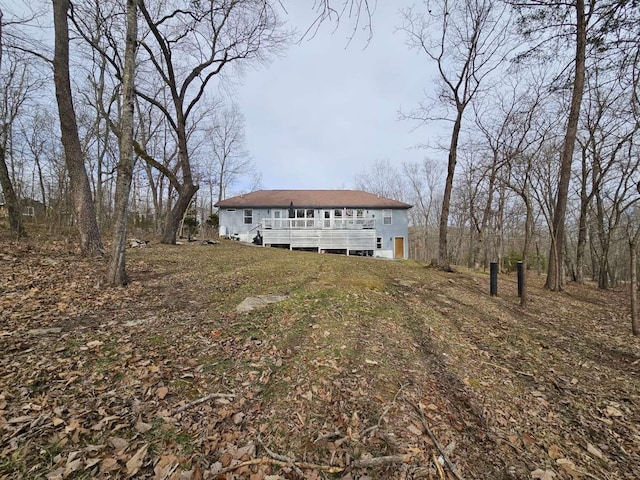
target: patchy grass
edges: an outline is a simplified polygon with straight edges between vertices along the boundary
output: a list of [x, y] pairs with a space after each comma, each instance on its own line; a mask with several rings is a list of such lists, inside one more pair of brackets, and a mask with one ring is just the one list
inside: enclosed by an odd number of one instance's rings
[[[444, 273], [411, 261], [397, 262], [254, 247], [226, 241], [218, 245], [153, 246], [128, 252], [132, 285], [113, 289], [103, 285], [104, 263], [77, 258], [66, 244], [3, 243], [0, 270], [0, 478], [126, 478], [264, 478], [267, 474], [299, 479], [300, 471], [277, 458], [308, 462], [302, 471], [305, 478], [442, 478], [433, 460], [442, 454], [424, 430], [426, 424], [464, 479], [530, 478], [533, 471], [556, 473], [556, 478], [640, 479], [640, 344], [630, 335], [625, 291], [599, 291], [590, 285], [569, 285], [563, 294], [541, 290], [542, 277], [530, 276], [530, 307], [524, 311], [517, 305], [515, 275], [501, 275], [498, 298], [488, 297], [488, 275], [469, 271]], [[234, 309], [247, 295], [286, 294], [286, 301], [240, 315]], [[371, 457], [393, 456], [374, 466]]]

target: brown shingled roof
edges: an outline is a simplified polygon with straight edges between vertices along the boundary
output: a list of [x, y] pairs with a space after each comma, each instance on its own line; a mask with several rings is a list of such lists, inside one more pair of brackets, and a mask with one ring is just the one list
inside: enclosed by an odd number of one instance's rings
[[410, 209], [411, 205], [374, 194], [356, 190], [260, 190], [254, 192], [222, 200], [215, 205], [221, 208], [289, 208], [293, 202], [293, 207], [306, 208], [383, 208]]

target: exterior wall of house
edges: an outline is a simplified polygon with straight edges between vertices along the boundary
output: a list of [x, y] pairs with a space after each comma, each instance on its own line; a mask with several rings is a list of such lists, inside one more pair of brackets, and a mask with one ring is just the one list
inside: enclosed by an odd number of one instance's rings
[[[265, 218], [270, 218], [271, 214], [271, 209], [250, 209], [238, 208], [230, 209], [221, 208], [219, 211], [219, 225], [226, 228], [226, 233], [229, 237], [233, 237], [237, 236], [242, 241], [251, 242], [256, 235], [259, 228]], [[251, 223], [245, 223], [245, 210], [251, 210]]]
[[[379, 211], [380, 216], [376, 212], [376, 237], [382, 241], [381, 248], [374, 251], [374, 256], [386, 258], [399, 258], [408, 259], [408, 210], [394, 209], [391, 212], [391, 223], [387, 225], [382, 217], [382, 211]], [[399, 255], [394, 252], [395, 238], [403, 238], [404, 251]]]
[[[375, 219], [375, 246], [372, 251], [374, 256], [386, 258], [408, 258], [408, 212], [404, 209], [364, 209], [364, 219]], [[221, 234], [236, 238], [242, 241], [251, 243], [259, 230], [264, 235], [264, 219], [280, 218], [285, 219], [289, 217], [289, 209], [245, 208], [220, 208], [219, 213], [219, 222]], [[323, 220], [323, 212], [328, 209], [308, 208], [303, 210], [313, 210], [313, 218], [318, 221]], [[398, 238], [402, 238], [403, 252], [398, 252], [393, 251], [399, 243]], [[374, 242], [371, 238], [371, 230], [364, 230], [370, 233], [368, 243]], [[317, 238], [325, 238], [322, 234]], [[361, 248], [353, 248], [358, 251]], [[323, 228], [322, 230], [331, 230]]]

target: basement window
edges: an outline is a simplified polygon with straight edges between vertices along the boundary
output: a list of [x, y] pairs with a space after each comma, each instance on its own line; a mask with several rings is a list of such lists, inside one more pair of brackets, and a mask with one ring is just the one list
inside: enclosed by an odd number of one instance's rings
[[252, 224], [253, 222], [252, 209], [245, 209], [244, 212], [244, 223], [245, 225]]

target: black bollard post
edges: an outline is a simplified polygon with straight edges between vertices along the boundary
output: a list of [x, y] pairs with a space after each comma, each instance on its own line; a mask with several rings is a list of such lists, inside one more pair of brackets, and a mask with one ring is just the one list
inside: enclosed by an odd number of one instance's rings
[[490, 262], [490, 296], [498, 296], [498, 262]]
[[524, 262], [521, 261], [517, 262], [517, 281], [518, 297], [521, 298], [522, 296], [523, 282], [524, 276], [523, 263]]

